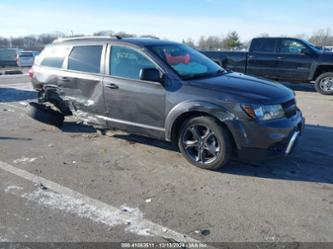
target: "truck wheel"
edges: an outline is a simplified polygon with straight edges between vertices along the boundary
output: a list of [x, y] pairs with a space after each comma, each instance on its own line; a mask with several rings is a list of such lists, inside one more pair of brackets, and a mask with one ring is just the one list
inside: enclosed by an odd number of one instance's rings
[[315, 86], [316, 91], [324, 95], [333, 95], [333, 73], [331, 72], [327, 72], [329, 73], [324, 73], [322, 74], [316, 79]]
[[230, 158], [231, 152], [231, 143], [229, 134], [227, 130], [216, 122], [213, 118], [205, 116], [199, 116], [185, 121], [180, 130], [178, 138], [178, 145], [180, 150], [183, 155], [191, 164], [204, 169], [215, 170], [227, 164]]
[[56, 111], [51, 109], [51, 108], [39, 103], [31, 102], [27, 107], [27, 114], [34, 119], [47, 124], [58, 126], [58, 127], [63, 125], [64, 120], [64, 115], [59, 112]]

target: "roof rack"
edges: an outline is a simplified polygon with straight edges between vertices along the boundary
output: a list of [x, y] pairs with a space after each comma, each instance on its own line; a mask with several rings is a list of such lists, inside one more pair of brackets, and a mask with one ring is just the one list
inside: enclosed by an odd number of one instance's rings
[[120, 40], [121, 39], [123, 38], [117, 35], [115, 36], [83, 36], [71, 37], [63, 38], [59, 38], [54, 41], [53, 40], [53, 44], [62, 42], [67, 41], [83, 40], [98, 39], [112, 39], [112, 38]]

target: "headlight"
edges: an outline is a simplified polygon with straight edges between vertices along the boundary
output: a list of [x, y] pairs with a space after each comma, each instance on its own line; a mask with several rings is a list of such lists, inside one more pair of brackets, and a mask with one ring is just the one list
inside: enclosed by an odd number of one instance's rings
[[284, 111], [281, 105], [242, 105], [242, 109], [244, 110], [247, 115], [254, 119], [263, 120], [271, 120], [276, 119], [283, 118], [285, 115]]

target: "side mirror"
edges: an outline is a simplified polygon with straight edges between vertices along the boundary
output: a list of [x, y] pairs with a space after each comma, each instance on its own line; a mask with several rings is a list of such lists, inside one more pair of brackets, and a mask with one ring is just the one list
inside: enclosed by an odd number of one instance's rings
[[155, 68], [144, 68], [140, 70], [140, 80], [147, 81], [158, 82], [162, 83], [163, 82], [163, 78], [159, 70]]
[[302, 49], [301, 50], [301, 54], [306, 55], [311, 55], [310, 51], [308, 50], [310, 49], [304, 48]]

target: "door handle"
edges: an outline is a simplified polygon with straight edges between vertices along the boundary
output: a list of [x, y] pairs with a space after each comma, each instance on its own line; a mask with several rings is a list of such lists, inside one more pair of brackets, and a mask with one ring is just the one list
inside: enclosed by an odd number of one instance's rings
[[282, 60], [286, 58], [284, 57], [277, 57], [278, 60]]
[[111, 89], [118, 89], [119, 87], [119, 86], [113, 83], [109, 83], [111, 84], [108, 84], [105, 86]]
[[69, 78], [65, 77], [60, 77], [58, 78], [62, 81], [67, 82], [69, 81]]
[[251, 55], [247, 58], [252, 59], [256, 58], [256, 56], [252, 55]]

